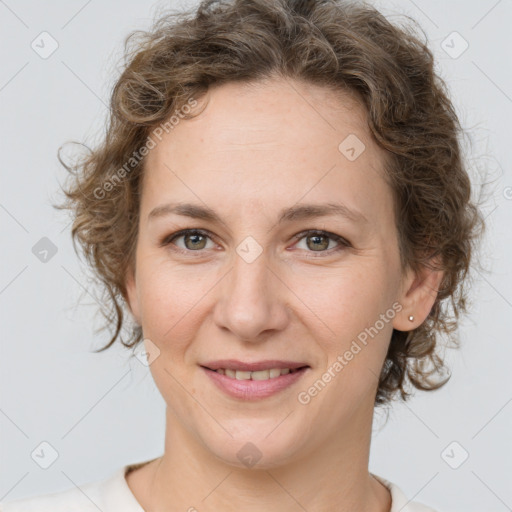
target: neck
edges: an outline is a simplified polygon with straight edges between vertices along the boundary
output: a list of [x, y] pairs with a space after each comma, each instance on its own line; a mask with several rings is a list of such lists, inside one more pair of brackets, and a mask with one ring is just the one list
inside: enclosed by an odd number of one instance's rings
[[144, 509], [149, 512], [183, 510], [206, 512], [218, 510], [254, 512], [264, 510], [268, 512], [306, 510], [310, 512], [336, 511], [389, 512], [391, 505], [391, 497], [389, 491], [368, 473], [369, 453], [373, 412], [372, 408], [357, 421], [353, 421], [338, 432], [337, 437], [329, 442], [323, 438], [318, 446], [312, 446], [309, 452], [293, 458], [287, 464], [265, 469], [235, 467], [216, 457], [192, 436], [168, 409], [166, 413], [166, 434], [164, 455], [148, 464], [137, 485], [134, 479], [128, 479], [129, 484]]

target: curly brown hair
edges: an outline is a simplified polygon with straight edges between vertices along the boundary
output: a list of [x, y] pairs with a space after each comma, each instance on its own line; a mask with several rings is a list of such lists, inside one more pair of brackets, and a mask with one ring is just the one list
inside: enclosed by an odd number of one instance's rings
[[205, 0], [197, 7], [185, 12], [167, 12], [157, 18], [150, 31], [133, 31], [125, 40], [123, 70], [111, 93], [109, 126], [100, 145], [72, 167], [59, 159], [75, 179], [65, 191], [66, 202], [56, 208], [69, 208], [73, 213], [72, 240], [78, 241], [103, 290], [101, 313], [113, 331], [109, 343], [97, 352], [107, 349], [118, 339], [129, 349], [143, 339], [142, 328], [134, 322], [125, 341], [123, 331], [130, 318], [125, 283], [127, 273], [133, 271], [139, 214], [139, 203], [146, 150], [157, 127], [168, 129], [170, 116], [191, 117], [184, 108], [191, 98], [201, 98], [210, 86], [231, 82], [251, 82], [280, 76], [355, 94], [366, 108], [369, 127], [376, 143], [390, 153], [385, 175], [392, 187], [402, 269], [418, 270], [424, 266], [445, 272], [436, 299], [427, 319], [413, 331], [393, 331], [387, 356], [380, 376], [375, 405], [388, 404], [399, 389], [402, 400], [408, 399], [407, 382], [422, 390], [438, 389], [450, 379], [439, 379], [447, 368], [437, 352], [442, 334], [449, 334], [448, 339], [458, 345], [455, 332], [460, 314], [467, 311], [470, 262], [474, 261], [476, 243], [485, 229], [482, 214], [471, 198], [471, 183], [463, 160], [460, 136], [463, 132], [443, 80], [435, 73], [432, 53], [411, 26], [397, 27], [371, 6], [339, 0]]

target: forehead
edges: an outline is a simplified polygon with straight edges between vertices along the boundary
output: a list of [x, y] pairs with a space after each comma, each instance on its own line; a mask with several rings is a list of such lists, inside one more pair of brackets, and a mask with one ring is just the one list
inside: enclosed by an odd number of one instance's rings
[[207, 100], [207, 107], [195, 118], [179, 121], [169, 133], [164, 133], [146, 159], [141, 215], [147, 214], [154, 203], [175, 200], [202, 202], [214, 209], [239, 211], [256, 207], [270, 213], [274, 205], [277, 212], [285, 204], [300, 202], [302, 197], [308, 203], [342, 201], [350, 207], [380, 216], [389, 206], [381, 195], [389, 195], [384, 178], [385, 152], [374, 143], [368, 130], [365, 108], [352, 94], [287, 79], [276, 79], [271, 81], [247, 84], [229, 83], [211, 88], [205, 97], [198, 100], [198, 110]]

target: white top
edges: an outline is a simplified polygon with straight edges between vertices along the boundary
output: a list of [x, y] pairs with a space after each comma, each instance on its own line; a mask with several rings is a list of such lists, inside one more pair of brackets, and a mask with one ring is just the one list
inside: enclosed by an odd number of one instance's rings
[[[134, 496], [125, 479], [125, 475], [128, 470], [144, 465], [148, 461], [124, 466], [113, 473], [105, 480], [82, 485], [80, 489], [76, 487], [67, 490], [49, 494], [15, 500], [10, 502], [0, 503], [0, 512], [96, 512], [100, 511], [105, 512], [145, 512]], [[392, 501], [390, 512], [436, 512], [435, 510], [420, 503], [409, 501], [399, 487], [383, 478], [370, 473], [390, 490]]]

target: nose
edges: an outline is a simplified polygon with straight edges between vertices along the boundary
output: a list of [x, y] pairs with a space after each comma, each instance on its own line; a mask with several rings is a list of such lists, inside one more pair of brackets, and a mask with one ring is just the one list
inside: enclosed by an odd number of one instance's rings
[[228, 330], [238, 339], [249, 342], [261, 342], [270, 335], [286, 328], [289, 321], [289, 314], [286, 297], [290, 292], [281, 279], [276, 275], [276, 271], [270, 268], [263, 252], [255, 261], [248, 262], [238, 255], [235, 256], [233, 266], [223, 280], [218, 290], [219, 297], [215, 305], [214, 320], [217, 326], [224, 330]]

